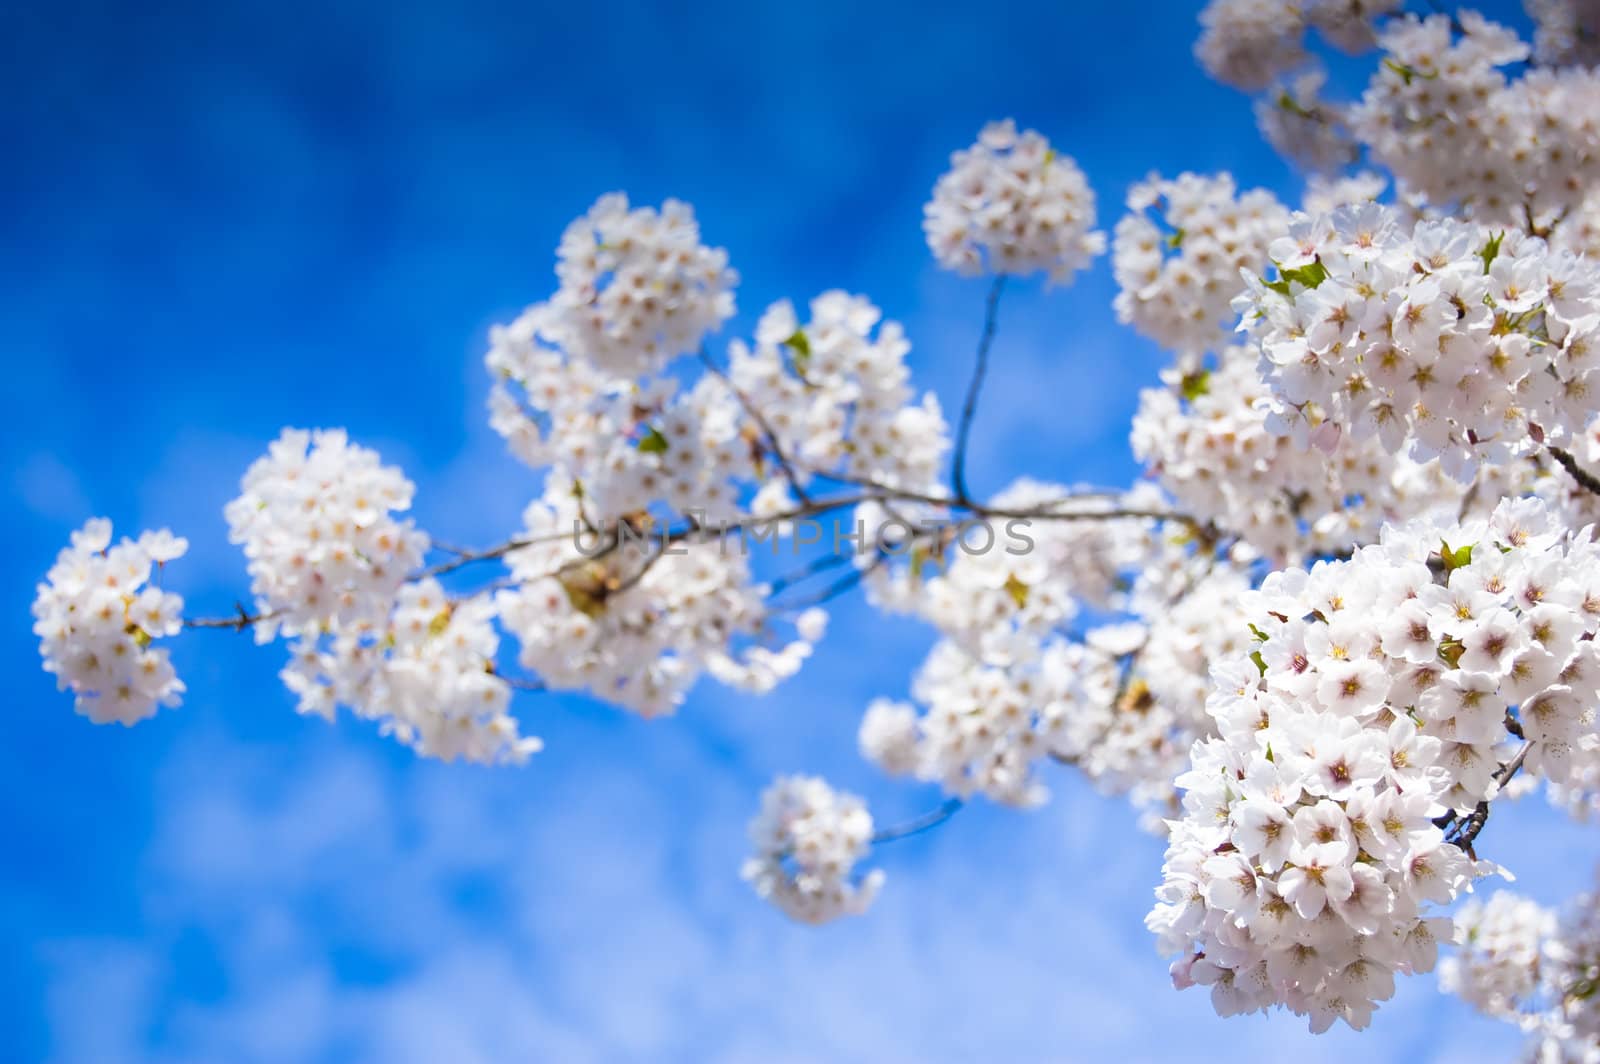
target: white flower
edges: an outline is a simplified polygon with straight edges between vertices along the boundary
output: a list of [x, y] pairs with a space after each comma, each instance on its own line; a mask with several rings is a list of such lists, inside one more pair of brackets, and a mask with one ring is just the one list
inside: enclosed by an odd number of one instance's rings
[[1298, 6], [1279, 0], [1210, 0], [1199, 16], [1203, 31], [1195, 46], [1195, 55], [1211, 77], [1242, 89], [1264, 89], [1277, 75], [1302, 63], [1307, 58], [1302, 43], [1304, 23]]
[[[1588, 674], [1599, 611], [1582, 611], [1569, 587], [1600, 565], [1600, 551], [1587, 532], [1561, 534], [1544, 500], [1508, 500], [1483, 520], [1418, 519], [1390, 530], [1346, 560], [1272, 574], [1242, 601], [1257, 647], [1249, 667], [1216, 668], [1209, 707], [1221, 735], [1194, 744], [1191, 769], [1181, 777], [1184, 816], [1171, 824], [1164, 880], [1147, 923], [1167, 952], [1206, 960], [1184, 968], [1192, 982], [1228, 987], [1217, 1007], [1223, 1014], [1281, 1004], [1308, 1016], [1315, 1031], [1339, 1019], [1360, 1027], [1393, 991], [1393, 973], [1427, 970], [1442, 926], [1427, 907], [1448, 904], [1493, 867], [1446, 837], [1434, 820], [1450, 809], [1452, 830], [1500, 789], [1514, 730], [1526, 744], [1524, 770], [1564, 781], [1574, 770], [1581, 729], [1594, 727], [1560, 678]], [[1572, 656], [1561, 667], [1523, 658], [1533, 629]], [[1233, 885], [1243, 878], [1213, 856], [1238, 853], [1256, 880], [1252, 898]]]
[[917, 711], [912, 704], [879, 698], [872, 701], [863, 717], [858, 734], [859, 747], [863, 755], [892, 776], [915, 772], [919, 766]]
[[606, 373], [626, 377], [655, 370], [677, 356], [691, 351], [734, 313], [733, 291], [738, 276], [728, 267], [726, 251], [703, 246], [692, 209], [681, 201], [667, 200], [659, 211], [649, 208], [630, 209], [626, 195], [615, 193], [601, 197], [586, 215], [571, 223], [561, 239], [556, 270], [561, 285], [550, 303], [553, 316], [547, 328], [573, 356]]
[[796, 776], [777, 779], [763, 794], [761, 813], [751, 822], [749, 832], [756, 854], [744, 865], [743, 876], [761, 896], [799, 922], [821, 924], [845, 915], [857, 915], [867, 910], [883, 881], [883, 872], [875, 870], [863, 876], [855, 875], [855, 866], [870, 850], [874, 823], [864, 804], [857, 797], [834, 790], [821, 778]]
[[[1568, 343], [1585, 348], [1595, 339], [1589, 321], [1600, 306], [1593, 295], [1578, 297], [1582, 327], [1563, 325], [1554, 312], [1554, 290], [1545, 282], [1557, 257], [1543, 241], [1448, 219], [1407, 226], [1393, 209], [1367, 204], [1339, 208], [1304, 229], [1315, 267], [1283, 268], [1273, 284], [1253, 283], [1234, 303], [1259, 354], [1259, 368], [1272, 396], [1273, 424], [1304, 447], [1325, 427], [1334, 457], [1373, 438], [1388, 452], [1406, 451], [1420, 463], [1439, 457], [1441, 470], [1466, 484], [1485, 463], [1506, 463], [1533, 450], [1536, 441], [1567, 445], [1600, 410], [1600, 380], [1593, 367], [1562, 354]], [[1588, 264], [1561, 296], [1600, 290], [1600, 269]]]
[[1219, 347], [1225, 338], [1231, 302], [1243, 287], [1240, 270], [1259, 272], [1266, 265], [1268, 245], [1288, 224], [1288, 211], [1266, 190], [1252, 190], [1239, 194], [1230, 174], [1207, 176], [1185, 173], [1170, 181], [1153, 174], [1129, 190], [1127, 204], [1131, 212], [1117, 223], [1113, 243], [1113, 268], [1120, 291], [1114, 304], [1119, 319], [1161, 345], [1190, 356]]
[[492, 605], [486, 595], [452, 602], [435, 579], [427, 578], [401, 588], [392, 613], [381, 622], [337, 623], [324, 633], [305, 633], [294, 643], [292, 658], [280, 675], [299, 700], [299, 712], [332, 718], [338, 705], [347, 705], [360, 717], [378, 722], [382, 731], [423, 755], [449, 761], [522, 764], [543, 746], [539, 739], [521, 736], [516, 720], [507, 712], [511, 689], [493, 670], [499, 642]]
[[1010, 119], [985, 126], [976, 145], [952, 155], [951, 169], [940, 178], [925, 209], [924, 227], [930, 249], [941, 266], [966, 274], [1026, 274], [1043, 271], [1053, 283], [1066, 283], [1105, 249], [1104, 233], [1095, 231], [1095, 197], [1080, 169], [1070, 157], [1058, 154], [1040, 134], [1030, 130], [1019, 134]]
[[182, 557], [188, 542], [164, 529], [111, 545], [112, 527], [109, 520], [97, 517], [75, 532], [38, 588], [32, 609], [45, 670], [56, 676], [59, 689], [73, 691], [76, 711], [96, 723], [118, 722], [127, 726], [153, 715], [160, 706], [176, 707], [185, 688], [172, 667], [167, 650], [152, 647], [153, 640], [174, 635], [182, 628], [183, 599], [148, 583], [153, 566]]
[[414, 487], [397, 468], [382, 466], [377, 453], [350, 443], [342, 430], [305, 431], [286, 429], [245, 475], [240, 495], [225, 507], [232, 541], [243, 546], [259, 611], [269, 619], [257, 627], [258, 638], [267, 639], [276, 628], [290, 635], [313, 631], [331, 621], [347, 624], [378, 620], [387, 615], [403, 582], [420, 564], [429, 540], [408, 521], [396, 520], [393, 514], [410, 508]]
[[[725, 545], [713, 537], [697, 542], [663, 543], [661, 529], [618, 539], [612, 550], [597, 549], [590, 535], [579, 535], [582, 501], [567, 483], [553, 481], [525, 511], [524, 546], [506, 555], [513, 586], [497, 592], [493, 600], [500, 621], [519, 642], [518, 662], [554, 690], [586, 690], [601, 699], [651, 717], [671, 714], [683, 701], [690, 686], [707, 672], [722, 683], [757, 692], [767, 691], [799, 670], [813, 646], [804, 633], [776, 648], [760, 644], [775, 628], [762, 585], [753, 580], [736, 532]], [[798, 619], [807, 633], [820, 635], [821, 619], [815, 614]]]

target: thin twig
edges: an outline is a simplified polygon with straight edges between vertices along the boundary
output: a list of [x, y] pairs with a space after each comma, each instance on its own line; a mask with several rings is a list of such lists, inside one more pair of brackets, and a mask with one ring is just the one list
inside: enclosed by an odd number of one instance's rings
[[501, 558], [516, 550], [543, 542], [557, 542], [570, 536], [570, 532], [546, 536], [513, 538], [495, 546], [479, 550], [456, 548], [444, 548], [457, 556], [449, 560], [424, 569], [417, 575], [423, 578], [443, 575], [477, 562]]
[[916, 835], [938, 826], [952, 817], [963, 807], [964, 801], [959, 798], [949, 798], [936, 809], [907, 822], [877, 831], [873, 834], [871, 841], [874, 845], [894, 841]]
[[1575, 458], [1567, 451], [1558, 447], [1551, 446], [1546, 449], [1570, 476], [1582, 487], [1591, 493], [1600, 495], [1600, 478], [1579, 466]]
[[[1485, 799], [1478, 802], [1471, 813], [1458, 820], [1453, 812], [1435, 823], [1447, 832], [1446, 841], [1475, 857], [1472, 848], [1473, 843], [1485, 826], [1490, 813], [1490, 799]], [[1532, 743], [1525, 742], [1514, 758], [1495, 772], [1493, 779], [1502, 788], [1516, 775], [1523, 765]]]
[[856, 568], [833, 582], [819, 592], [795, 601], [772, 604], [775, 611], [791, 611], [804, 609], [823, 604], [856, 587], [870, 574], [883, 566], [891, 555], [883, 553], [866, 566]]
[[830, 553], [813, 560], [800, 569], [776, 578], [768, 584], [768, 597], [772, 596], [815, 575], [850, 563], [852, 557], [848, 554]]
[[970, 499], [965, 473], [965, 464], [968, 441], [982, 386], [987, 372], [988, 358], [998, 323], [998, 310], [1005, 279], [1004, 274], [995, 278], [986, 301], [984, 323], [977, 350], [974, 368], [961, 412], [952, 468], [952, 485], [956, 499], [964, 503]]
[[194, 629], [230, 629], [236, 631], [242, 631], [255, 624], [270, 620], [275, 616], [273, 612], [252, 613], [240, 602], [235, 602], [236, 615], [231, 617], [184, 619], [182, 623], [185, 628]]
[[763, 435], [767, 446], [797, 499], [804, 503], [810, 501], [792, 465], [782, 448], [775, 431], [756, 405], [748, 396], [715, 361], [703, 345], [699, 352], [701, 360], [712, 374], [722, 381], [732, 392], [746, 412], [756, 424]]
[[548, 689], [544, 681], [525, 677], [500, 673], [495, 673], [497, 677], [515, 689], [530, 692], [542, 692]]

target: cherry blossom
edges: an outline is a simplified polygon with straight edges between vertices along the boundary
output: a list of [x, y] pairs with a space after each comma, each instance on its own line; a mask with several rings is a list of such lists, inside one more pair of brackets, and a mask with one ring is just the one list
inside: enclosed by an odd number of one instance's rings
[[306, 431], [286, 429], [245, 475], [239, 496], [224, 508], [232, 540], [243, 548], [259, 610], [267, 620], [257, 631], [265, 639], [276, 629], [290, 635], [313, 631], [330, 622], [355, 623], [386, 616], [402, 583], [420, 563], [429, 540], [408, 521], [392, 516], [410, 508], [414, 487], [397, 468], [383, 466], [377, 453], [349, 442], [343, 430]]
[[1222, 344], [1233, 321], [1229, 305], [1240, 289], [1240, 269], [1258, 270], [1266, 263], [1269, 244], [1283, 232], [1289, 213], [1271, 194], [1261, 189], [1238, 193], [1231, 175], [1206, 176], [1188, 173], [1170, 180], [1154, 175], [1130, 189], [1127, 204], [1131, 212], [1117, 223], [1113, 245], [1113, 268], [1120, 290], [1114, 305], [1118, 319], [1152, 340], [1183, 355], [1196, 355]]
[[154, 715], [160, 706], [177, 706], [186, 687], [177, 676], [166, 649], [152, 646], [155, 640], [177, 635], [182, 629], [183, 599], [151, 582], [165, 564], [186, 554], [188, 542], [164, 529], [112, 544], [112, 522], [96, 517], [75, 532], [38, 588], [32, 609], [45, 670], [56, 676], [59, 689], [73, 692], [76, 711], [96, 723], [133, 724]]
[[1418, 461], [1440, 458], [1445, 472], [1467, 481], [1482, 461], [1505, 462], [1544, 443], [1563, 445], [1584, 429], [1600, 404], [1589, 353], [1600, 314], [1600, 271], [1584, 260], [1550, 249], [1538, 238], [1446, 220], [1405, 223], [1379, 204], [1344, 206], [1327, 215], [1297, 217], [1286, 236], [1273, 243], [1276, 278], [1246, 277], [1250, 288], [1235, 301], [1274, 398], [1274, 428], [1334, 453], [1344, 437], [1356, 443], [1375, 436], [1389, 452], [1405, 450]]
[[1571, 747], [1594, 726], [1590, 706], [1600, 687], [1593, 637], [1600, 615], [1584, 607], [1597, 553], [1588, 528], [1575, 534], [1558, 526], [1547, 503], [1532, 498], [1502, 502], [1485, 521], [1417, 520], [1387, 529], [1349, 560], [1275, 572], [1242, 599], [1257, 649], [1214, 667], [1208, 706], [1219, 736], [1195, 744], [1191, 768], [1181, 777], [1184, 816], [1173, 824], [1159, 900], [1148, 921], [1164, 952], [1180, 954], [1174, 981], [1208, 985], [1221, 1015], [1284, 1004], [1322, 1031], [1338, 1018], [1359, 1029], [1393, 990], [1393, 975], [1430, 970], [1450, 922], [1432, 913], [1495, 867], [1473, 859], [1471, 843], [1503, 781], [1520, 768], [1563, 780], [1569, 771]]
[[930, 248], [942, 266], [966, 274], [1015, 274], [1046, 273], [1053, 283], [1066, 283], [1105, 249], [1104, 234], [1095, 231], [1095, 195], [1072, 158], [1058, 154], [1043, 136], [1031, 130], [1018, 133], [1012, 120], [985, 125], [976, 144], [951, 156], [951, 169], [940, 178], [925, 211], [924, 227]]
[[820, 778], [795, 776], [777, 779], [763, 794], [760, 814], [751, 822], [749, 833], [756, 854], [744, 865], [743, 876], [759, 894], [793, 919], [810, 924], [823, 924], [844, 915], [860, 915], [870, 906], [885, 878], [881, 869], [857, 876], [855, 867], [871, 846], [874, 821], [863, 803], [856, 796], [836, 791]]

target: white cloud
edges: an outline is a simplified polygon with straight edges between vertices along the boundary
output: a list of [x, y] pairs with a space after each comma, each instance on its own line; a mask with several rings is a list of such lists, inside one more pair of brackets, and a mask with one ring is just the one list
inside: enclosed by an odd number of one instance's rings
[[[1312, 1038], [1293, 1016], [1218, 1021], [1201, 991], [1174, 993], [1139, 921], [1160, 857], [1155, 839], [1129, 837], [1132, 814], [1069, 780], [1054, 805], [1029, 816], [975, 806], [939, 831], [882, 852], [890, 883], [872, 915], [818, 930], [793, 926], [759, 904], [736, 879], [742, 823], [752, 797], [717, 769], [717, 752], [677, 743], [658, 763], [534, 766], [520, 773], [464, 772], [328, 742], [299, 760], [198, 738], [171, 761], [159, 792], [161, 815], [142, 884], [146, 917], [137, 939], [57, 942], [48, 949], [52, 1041], [57, 1061], [275, 1060], [491, 1061], [533, 1059], [831, 1060], [1318, 1059], [1420, 1059], [1412, 1047], [1514, 1051], [1516, 1033], [1471, 1016], [1435, 992], [1431, 979], [1408, 980], [1368, 1034]], [[213, 968], [218, 994], [195, 992], [194, 966]]]

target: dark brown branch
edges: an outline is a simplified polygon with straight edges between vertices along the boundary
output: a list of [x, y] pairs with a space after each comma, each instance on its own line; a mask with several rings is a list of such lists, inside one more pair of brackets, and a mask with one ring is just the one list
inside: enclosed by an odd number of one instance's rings
[[1547, 450], [1569, 475], [1583, 488], [1593, 494], [1600, 495], [1600, 478], [1579, 466], [1575, 458], [1568, 451], [1551, 445]]
[[[1490, 799], [1480, 800], [1465, 818], [1457, 818], [1453, 812], [1435, 823], [1446, 831], [1446, 841], [1456, 846], [1475, 858], [1473, 843], [1485, 826], [1490, 813]], [[1513, 778], [1522, 767], [1532, 744], [1525, 742], [1513, 759], [1498, 769], [1494, 775], [1495, 782], [1502, 788]]]

